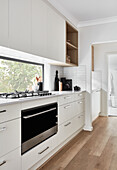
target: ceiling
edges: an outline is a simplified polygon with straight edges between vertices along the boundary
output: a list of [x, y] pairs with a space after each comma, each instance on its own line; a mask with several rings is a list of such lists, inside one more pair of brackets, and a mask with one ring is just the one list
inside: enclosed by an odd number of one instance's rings
[[63, 9], [65, 10], [67, 14], [71, 15], [77, 22], [83, 22], [95, 20], [103, 19], [117, 16], [117, 0], [48, 0], [51, 4], [55, 6], [59, 11], [63, 11]]

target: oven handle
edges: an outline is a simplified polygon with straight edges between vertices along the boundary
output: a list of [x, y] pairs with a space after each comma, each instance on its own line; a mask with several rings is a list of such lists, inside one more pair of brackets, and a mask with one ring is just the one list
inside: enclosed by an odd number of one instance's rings
[[31, 115], [27, 116], [23, 116], [24, 119], [26, 119], [34, 117], [44, 113], [49, 112], [57, 109], [56, 108], [55, 106], [54, 108], [53, 108], [43, 111], [42, 112]]

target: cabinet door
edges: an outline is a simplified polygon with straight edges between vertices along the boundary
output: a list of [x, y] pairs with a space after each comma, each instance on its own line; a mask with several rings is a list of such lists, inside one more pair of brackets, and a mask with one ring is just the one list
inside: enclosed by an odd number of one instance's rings
[[15, 150], [0, 158], [0, 170], [21, 170], [21, 148], [19, 148]]
[[47, 24], [48, 22], [47, 27], [47, 44], [48, 58], [50, 58], [58, 61], [65, 62], [65, 22], [63, 18], [59, 16], [56, 12], [49, 7], [48, 6], [47, 15]]
[[5, 122], [6, 123], [1, 123], [0, 126], [0, 157], [17, 148], [21, 145], [21, 120], [19, 119], [14, 119], [16, 120]]
[[9, 0], [9, 47], [15, 49], [26, 52], [30, 52], [31, 50], [31, 0]]
[[0, 46], [8, 46], [8, 0], [0, 0]]
[[41, 0], [33, 0], [32, 3], [32, 53], [40, 56], [47, 57], [47, 5]]

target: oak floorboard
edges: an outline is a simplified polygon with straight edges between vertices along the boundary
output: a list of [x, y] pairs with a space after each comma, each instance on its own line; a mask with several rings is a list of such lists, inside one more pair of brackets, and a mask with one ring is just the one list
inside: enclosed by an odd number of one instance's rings
[[117, 170], [117, 117], [99, 117], [93, 124], [94, 130], [91, 132], [87, 132], [83, 131], [81, 132], [54, 156], [45, 164], [39, 168], [37, 169], [40, 170]]

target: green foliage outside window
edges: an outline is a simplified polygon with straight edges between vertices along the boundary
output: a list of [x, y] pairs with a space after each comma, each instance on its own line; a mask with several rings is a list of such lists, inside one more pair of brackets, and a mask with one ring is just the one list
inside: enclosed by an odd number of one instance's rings
[[42, 77], [42, 67], [41, 65], [37, 65], [26, 63], [13, 61], [0, 59], [0, 93], [7, 92], [14, 92], [15, 90], [22, 91], [28, 90], [32, 90], [32, 85], [36, 84], [36, 76], [43, 78]]

